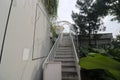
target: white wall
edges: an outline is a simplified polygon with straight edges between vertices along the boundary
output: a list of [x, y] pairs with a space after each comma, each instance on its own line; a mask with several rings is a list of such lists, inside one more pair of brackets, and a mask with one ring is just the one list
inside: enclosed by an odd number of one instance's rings
[[61, 62], [52, 62], [50, 63], [51, 62], [47, 63], [44, 65], [44, 75], [43, 80], [62, 80], [62, 73], [61, 70], [62, 72], [61, 67]]
[[[0, 51], [2, 47], [3, 38], [6, 25], [7, 18], [9, 10], [10, 4], [10, 0], [1, 0], [0, 3]], [[1, 56], [1, 52], [0, 54]]]
[[[7, 29], [4, 46], [3, 50], [2, 57], [0, 65], [0, 80], [40, 80], [41, 70], [41, 66], [44, 59], [45, 58], [37, 59], [36, 59], [47, 55], [49, 52], [50, 47], [49, 30], [49, 25], [44, 8], [41, 3], [38, 4], [37, 0], [13, 0], [13, 3], [10, 15], [9, 23], [8, 24]], [[4, 34], [4, 30], [6, 22], [6, 20], [3, 21], [3, 17], [6, 19], [7, 14], [10, 2], [10, 0], [0, 0], [0, 12], [1, 14], [1, 11], [3, 16], [0, 16], [0, 23], [5, 23], [1, 25], [0, 26], [0, 33]], [[2, 37], [1, 36], [3, 35], [0, 35], [0, 41], [2, 41]], [[0, 44], [0, 50], [1, 48], [1, 44], [2, 42]], [[36, 7], [37, 4], [37, 9]], [[1, 6], [2, 4], [2, 8]], [[6, 9], [6, 13], [5, 11]], [[5, 4], [7, 5], [4, 5]], [[36, 60], [33, 60], [34, 59]]]

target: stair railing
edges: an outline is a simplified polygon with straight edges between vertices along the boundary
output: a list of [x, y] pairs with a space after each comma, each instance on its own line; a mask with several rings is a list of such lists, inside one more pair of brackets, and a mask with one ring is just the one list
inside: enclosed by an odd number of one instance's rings
[[54, 44], [46, 58], [44, 62], [43, 63], [43, 69], [45, 65], [45, 64], [49, 62], [54, 62], [53, 57], [54, 59], [55, 53], [56, 48], [57, 49], [59, 41], [60, 41], [60, 36], [61, 38], [62, 33], [60, 34], [59, 35]]
[[75, 45], [73, 38], [72, 33], [70, 33], [70, 37], [72, 41], [72, 44], [75, 55], [76, 60], [79, 64], [79, 60], [78, 56]]
[[80, 67], [78, 63], [79, 63], [79, 59], [78, 56], [75, 45], [72, 34], [70, 31], [70, 37], [72, 41], [73, 50], [75, 55], [75, 60], [76, 58], [75, 62], [76, 60], [76, 65], [78, 77], [78, 80], [81, 80], [80, 73]]

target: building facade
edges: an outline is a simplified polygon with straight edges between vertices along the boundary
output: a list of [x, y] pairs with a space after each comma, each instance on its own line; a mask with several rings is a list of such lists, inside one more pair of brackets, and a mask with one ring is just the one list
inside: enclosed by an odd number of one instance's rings
[[[110, 47], [108, 46], [112, 45], [112, 40], [113, 38], [112, 33], [102, 33], [100, 34], [95, 34], [93, 35], [92, 33], [91, 38], [91, 46], [96, 47], [103, 47], [101, 48]], [[88, 46], [89, 44], [89, 36], [88, 35], [84, 36], [86, 35], [79, 35], [79, 42], [80, 46]]]
[[42, 64], [45, 58], [49, 52], [50, 48], [50, 37], [49, 20], [46, 13], [44, 6], [40, 0], [0, 0], [0, 51], [1, 49], [0, 56], [0, 80], [41, 80], [42, 76]]

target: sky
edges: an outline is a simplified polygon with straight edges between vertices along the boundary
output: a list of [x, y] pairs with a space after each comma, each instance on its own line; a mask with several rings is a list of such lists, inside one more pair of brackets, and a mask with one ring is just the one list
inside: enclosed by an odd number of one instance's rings
[[[77, 12], [78, 12], [78, 8], [77, 10], [75, 6], [77, 0], [59, 0], [58, 15], [58, 17], [57, 21], [65, 21], [63, 20], [68, 21], [70, 21], [68, 22], [74, 23], [71, 17], [72, 11]], [[103, 33], [113, 33], [114, 38], [120, 31], [120, 23], [118, 23], [115, 21], [111, 21], [109, 20], [113, 17], [109, 16], [106, 16], [108, 17], [105, 17], [103, 21], [104, 21], [104, 25], [106, 26], [106, 31], [104, 32], [100, 32]], [[65, 26], [65, 30], [63, 30], [68, 32], [69, 31], [69, 27], [67, 26]]]
[[59, 21], [64, 20], [68, 20], [69, 22], [73, 22], [71, 17], [72, 11], [72, 10], [76, 10], [75, 6], [76, 2], [76, 0], [59, 0], [58, 14], [58, 20], [61, 20]]
[[106, 31], [103, 33], [113, 33], [113, 37], [114, 37], [119, 34], [120, 34], [119, 31], [120, 33], [120, 23], [119, 23], [116, 21], [111, 21], [112, 17], [113, 16], [106, 16], [103, 21], [104, 21], [104, 25], [106, 26]]

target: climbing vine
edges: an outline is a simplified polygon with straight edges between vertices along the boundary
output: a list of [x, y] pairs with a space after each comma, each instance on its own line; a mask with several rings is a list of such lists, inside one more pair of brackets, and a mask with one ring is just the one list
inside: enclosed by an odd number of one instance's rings
[[49, 16], [49, 17], [53, 19], [57, 17], [57, 13], [58, 5], [59, 0], [44, 0], [44, 4], [47, 12]]
[[42, 0], [42, 3], [45, 5], [46, 11], [49, 17], [50, 21], [50, 31], [52, 35], [51, 38], [51, 39], [54, 44], [54, 41], [57, 36], [55, 28], [55, 25], [53, 24], [56, 20], [57, 18], [58, 4], [59, 0]]

